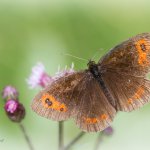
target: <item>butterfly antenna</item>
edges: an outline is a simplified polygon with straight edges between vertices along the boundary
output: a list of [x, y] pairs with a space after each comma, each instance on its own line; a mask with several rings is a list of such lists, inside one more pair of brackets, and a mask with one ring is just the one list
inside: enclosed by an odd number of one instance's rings
[[91, 60], [95, 60], [94, 59], [98, 53], [100, 51], [104, 49], [101, 48], [97, 50]]
[[72, 55], [68, 53], [64, 53], [66, 54], [62, 54], [64, 55], [72, 57], [78, 59], [82, 60], [87, 62], [89, 60], [76, 56]]

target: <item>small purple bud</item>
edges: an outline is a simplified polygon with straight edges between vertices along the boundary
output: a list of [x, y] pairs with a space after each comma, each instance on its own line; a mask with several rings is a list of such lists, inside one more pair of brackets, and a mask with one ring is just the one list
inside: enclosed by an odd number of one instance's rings
[[7, 86], [3, 89], [2, 93], [2, 97], [5, 99], [18, 99], [18, 95], [19, 95], [17, 90], [15, 90], [17, 89], [12, 86]]
[[19, 102], [19, 101], [11, 99], [12, 100], [8, 100], [5, 104], [4, 108], [6, 113], [10, 120], [14, 121], [15, 122], [21, 122], [21, 121], [25, 116], [25, 110], [24, 106], [20, 103]]
[[112, 135], [114, 131], [112, 127], [111, 126], [107, 127], [107, 128], [103, 130], [103, 133], [106, 135]]

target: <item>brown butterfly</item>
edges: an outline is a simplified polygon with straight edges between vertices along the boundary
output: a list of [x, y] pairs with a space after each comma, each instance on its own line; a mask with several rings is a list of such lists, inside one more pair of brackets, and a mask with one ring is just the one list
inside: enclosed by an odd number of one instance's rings
[[58, 121], [66, 120], [70, 118], [74, 118], [77, 125], [81, 130], [89, 132], [94, 132], [101, 131], [108, 127], [113, 120], [114, 117], [118, 111], [124, 111], [129, 112], [133, 110], [138, 109], [150, 100], [150, 81], [146, 79], [146, 76], [149, 71], [150, 67], [150, 33], [143, 33], [129, 39], [123, 42], [112, 49], [96, 64], [94, 61], [89, 61], [88, 65], [88, 69], [82, 71], [76, 72], [70, 75], [63, 76], [48, 86], [38, 94], [34, 99], [32, 103], [32, 108], [35, 112], [41, 116]]

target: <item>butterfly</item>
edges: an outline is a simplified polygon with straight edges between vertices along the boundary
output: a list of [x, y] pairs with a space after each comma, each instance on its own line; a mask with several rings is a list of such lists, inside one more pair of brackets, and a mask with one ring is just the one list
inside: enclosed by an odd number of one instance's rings
[[66, 120], [70, 118], [74, 118], [77, 126], [82, 130], [88, 132], [96, 132], [101, 131], [108, 127], [112, 122], [115, 116], [118, 111], [130, 112], [137, 109], [141, 107], [145, 104], [150, 101], [150, 81], [146, 78], [150, 68], [150, 33], [142, 33], [125, 41], [111, 49], [107, 54], [100, 59], [98, 63], [96, 63], [93, 61], [89, 61], [87, 65], [88, 67], [87, 69], [75, 72], [71, 74], [63, 76], [59, 78], [37, 94], [33, 100], [31, 106], [34, 111], [41, 116], [57, 121]]

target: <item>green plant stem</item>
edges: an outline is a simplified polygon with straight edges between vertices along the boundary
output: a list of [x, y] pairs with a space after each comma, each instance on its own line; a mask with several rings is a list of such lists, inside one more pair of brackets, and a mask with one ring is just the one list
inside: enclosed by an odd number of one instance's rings
[[68, 150], [81, 138], [85, 133], [86, 132], [81, 132], [69, 143], [66, 147], [65, 146], [63, 150]]
[[23, 134], [26, 141], [28, 145], [30, 150], [34, 150], [33, 146], [29, 138], [23, 125], [20, 123], [19, 126]]
[[99, 148], [99, 146], [103, 136], [103, 132], [100, 132], [97, 138], [97, 139], [94, 150], [98, 150]]
[[59, 129], [58, 134], [59, 134], [58, 137], [59, 139], [58, 138], [59, 142], [59, 146], [58, 149], [61, 150], [63, 149], [64, 145], [64, 122], [62, 121], [61, 120], [58, 124], [59, 128], [58, 126]]

